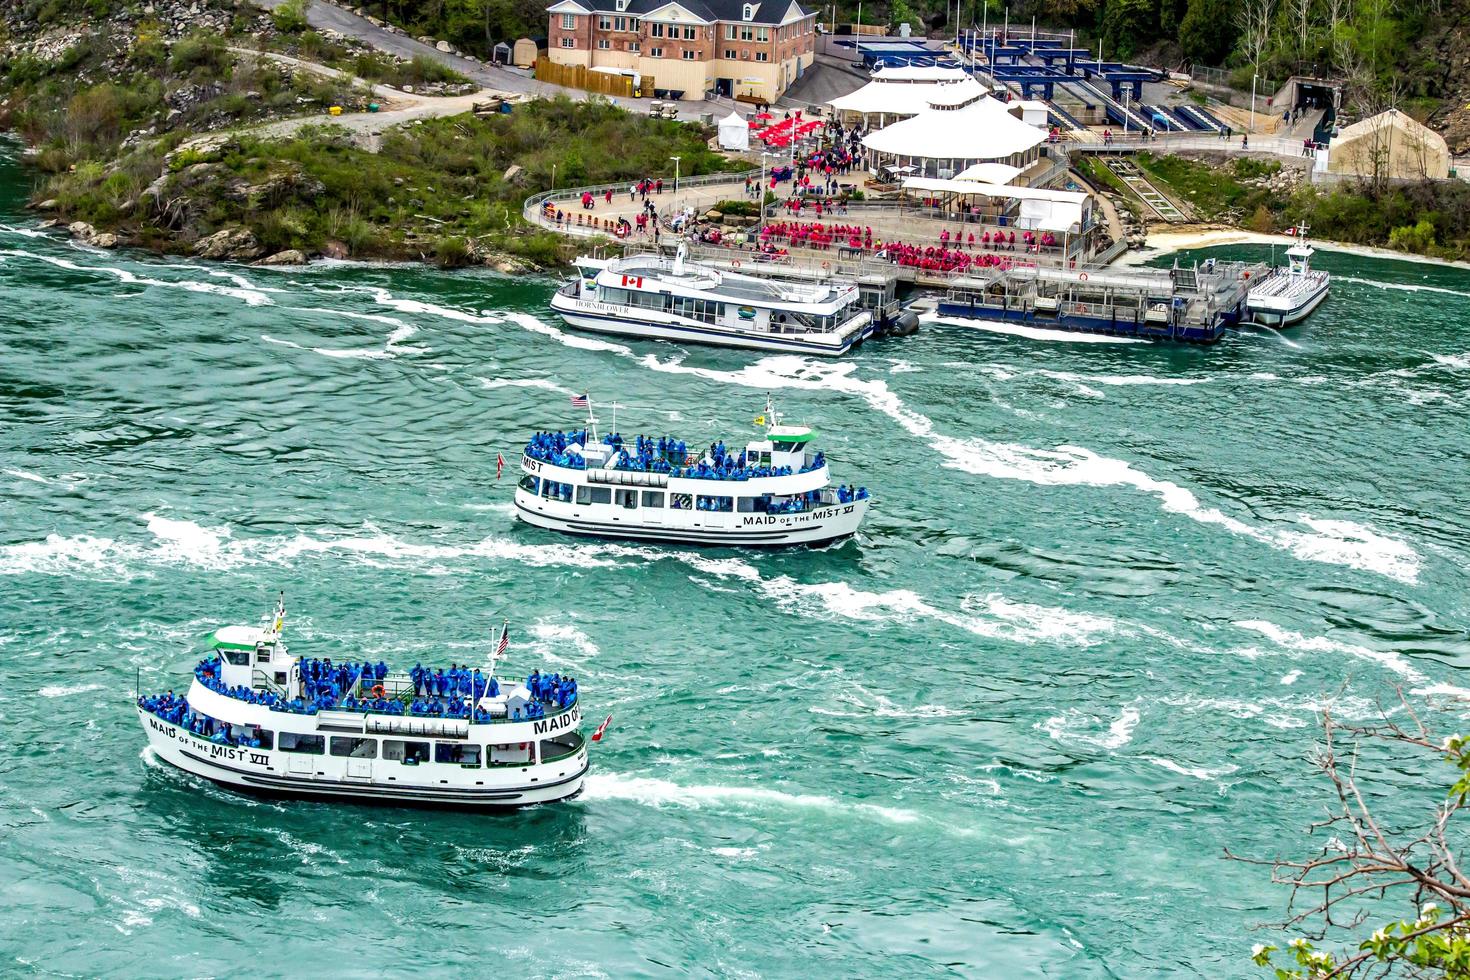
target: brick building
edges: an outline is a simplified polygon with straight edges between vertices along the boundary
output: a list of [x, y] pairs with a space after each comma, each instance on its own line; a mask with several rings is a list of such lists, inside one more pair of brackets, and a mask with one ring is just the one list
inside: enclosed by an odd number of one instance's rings
[[634, 71], [653, 78], [658, 89], [683, 90], [685, 98], [700, 99], [710, 90], [720, 95], [774, 100], [814, 62], [816, 13], [791, 0], [561, 0], [547, 8], [550, 15], [548, 56], [553, 63]]

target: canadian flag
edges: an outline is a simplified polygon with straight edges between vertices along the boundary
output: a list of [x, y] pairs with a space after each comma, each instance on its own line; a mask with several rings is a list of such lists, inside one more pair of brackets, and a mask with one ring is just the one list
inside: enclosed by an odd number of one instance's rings
[[595, 742], [600, 742], [612, 718], [610, 713], [592, 735], [591, 740]]
[[500, 479], [505, 465], [505, 461], [501, 453], [497, 452], [497, 473], [496, 480]]
[[635, 288], [641, 288], [643, 281], [643, 277], [639, 276], [622, 275], [621, 280], [621, 285], [626, 286], [632, 285]]
[[1286, 233], [1291, 236], [1296, 236], [1296, 227], [1291, 227], [1286, 230]]

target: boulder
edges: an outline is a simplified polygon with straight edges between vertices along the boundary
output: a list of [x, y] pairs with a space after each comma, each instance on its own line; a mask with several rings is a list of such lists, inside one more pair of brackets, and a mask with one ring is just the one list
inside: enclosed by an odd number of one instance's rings
[[321, 253], [324, 257], [332, 259], [346, 259], [349, 255], [349, 250], [346, 244], [342, 242], [334, 240], [329, 240], [322, 247]]
[[194, 253], [205, 259], [229, 259], [246, 260], [258, 258], [262, 251], [252, 232], [248, 229], [240, 227], [233, 227], [223, 229], [196, 242], [194, 246]]
[[436, 50], [442, 53], [450, 53], [453, 49], [452, 45], [448, 42], [444, 40], [439, 40], [435, 45]]
[[267, 266], [304, 265], [307, 261], [305, 254], [295, 249], [289, 249], [271, 255], [258, 261], [256, 265]]
[[80, 221], [76, 221], [68, 225], [68, 231], [75, 238], [81, 239], [85, 241], [92, 239], [96, 233], [93, 226], [85, 222]]
[[45, 211], [56, 210], [59, 206], [57, 201], [54, 199], [46, 199], [35, 205], [36, 209]]
[[107, 249], [116, 248], [119, 243], [118, 237], [112, 233], [100, 233], [93, 236], [88, 243], [96, 247]]
[[37, 227], [41, 230], [45, 230], [53, 228], [59, 225], [60, 221], [57, 219], [53, 218], [42, 221]]

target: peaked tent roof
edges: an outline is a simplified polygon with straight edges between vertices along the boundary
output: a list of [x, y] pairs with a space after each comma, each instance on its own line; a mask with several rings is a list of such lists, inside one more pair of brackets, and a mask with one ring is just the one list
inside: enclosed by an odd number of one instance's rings
[[855, 112], [865, 114], [901, 115], [915, 115], [927, 111], [936, 99], [945, 104], [948, 100], [963, 101], [985, 95], [985, 89], [971, 77], [954, 83], [896, 83], [879, 80], [872, 81], [852, 93], [832, 100], [828, 103], [834, 110]]
[[959, 109], [931, 109], [867, 135], [863, 140], [865, 147], [880, 152], [909, 157], [979, 161], [998, 160], [1030, 149], [1045, 139], [1045, 134], [1038, 128], [1025, 123], [1009, 113], [1005, 105], [992, 98], [985, 97]]

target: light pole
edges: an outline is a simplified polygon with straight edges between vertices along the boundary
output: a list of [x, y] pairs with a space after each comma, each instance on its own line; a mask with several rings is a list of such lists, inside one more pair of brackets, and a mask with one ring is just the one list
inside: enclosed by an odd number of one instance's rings
[[673, 191], [676, 198], [679, 190], [679, 165], [681, 157], [676, 155], [669, 158], [675, 163], [676, 172], [675, 173], [674, 186]]
[[1252, 92], [1251, 101], [1251, 125], [1250, 127], [1253, 132], [1256, 127], [1256, 94], [1258, 78], [1258, 73], [1253, 72]]
[[556, 175], [557, 163], [552, 163], [551, 186], [553, 192], [556, 188]]
[[767, 151], [762, 151], [761, 156], [761, 182], [759, 190], [760, 196], [760, 227], [764, 228], [766, 217], [766, 196], [767, 192], [766, 183], [766, 158], [769, 157], [775, 158], [775, 154], [770, 153]]

